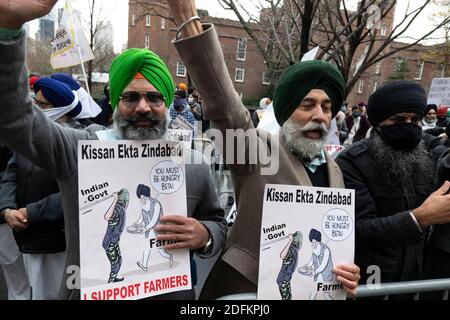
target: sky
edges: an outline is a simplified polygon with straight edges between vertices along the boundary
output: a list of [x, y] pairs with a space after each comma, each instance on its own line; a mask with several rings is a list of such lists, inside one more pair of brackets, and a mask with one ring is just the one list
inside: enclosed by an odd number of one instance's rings
[[[111, 20], [114, 28], [114, 47], [116, 52], [120, 52], [127, 42], [128, 32], [128, 0], [96, 0], [102, 8], [102, 18]], [[208, 10], [211, 16], [217, 16], [232, 19], [236, 19], [232, 11], [223, 9], [219, 4], [217, 0], [196, 0], [197, 7]], [[432, 27], [432, 16], [435, 11], [433, 8], [429, 8], [408, 30], [408, 36], [413, 37], [423, 34], [424, 30], [428, 29]], [[396, 18], [398, 22], [403, 15], [409, 2], [413, 6], [417, 6], [422, 0], [398, 0], [397, 5]], [[83, 16], [89, 13], [87, 0], [72, 0], [73, 6], [81, 11]], [[38, 23], [35, 21], [31, 23], [31, 34], [34, 35], [38, 27]], [[249, 0], [246, 8], [250, 10], [256, 9], [250, 4], [254, 1]], [[55, 7], [63, 7], [64, 1], [60, 0]], [[356, 0], [348, 0], [349, 3], [356, 3]], [[401, 41], [409, 42], [407, 37]], [[440, 35], [436, 35], [438, 38]]]

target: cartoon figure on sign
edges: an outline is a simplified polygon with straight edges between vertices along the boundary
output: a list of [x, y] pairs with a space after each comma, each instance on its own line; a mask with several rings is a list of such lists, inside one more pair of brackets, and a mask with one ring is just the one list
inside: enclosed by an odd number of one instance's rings
[[119, 245], [120, 238], [125, 225], [125, 215], [129, 202], [129, 194], [127, 189], [122, 189], [117, 193], [112, 194], [114, 200], [104, 216], [104, 218], [108, 223], [106, 233], [104, 237], [102, 246], [105, 250], [107, 256], [111, 266], [111, 269], [108, 283], [124, 281], [124, 278], [117, 278], [122, 262], [122, 258]]
[[277, 278], [277, 282], [281, 296], [282, 300], [292, 300], [291, 285], [291, 279], [294, 272], [297, 266], [298, 260], [298, 253], [301, 248], [303, 240], [302, 232], [298, 231], [288, 236], [289, 241], [283, 250], [280, 254], [281, 259], [283, 260], [281, 268]]
[[[297, 270], [300, 274], [313, 277], [315, 282], [318, 283], [318, 288], [326, 288], [325, 283], [330, 283], [334, 281], [332, 256], [329, 248], [326, 244], [322, 243], [322, 239], [321, 232], [315, 229], [310, 229], [309, 238], [312, 248], [312, 256], [309, 262], [305, 266], [301, 267]], [[323, 291], [324, 298], [327, 300], [334, 300], [328, 291]], [[317, 296], [317, 290], [310, 293], [310, 300], [315, 300]]]
[[[154, 229], [159, 222], [160, 217], [163, 215], [163, 209], [160, 202], [154, 198], [152, 198], [150, 189], [147, 185], [139, 184], [135, 193], [140, 200], [141, 204], [141, 215], [137, 222], [128, 228], [127, 231], [131, 233], [141, 233], [145, 234], [145, 238], [149, 240], [149, 248], [144, 249], [142, 259], [141, 261], [137, 261], [137, 265], [144, 271], [147, 271], [148, 267], [148, 262], [153, 244], [155, 244], [156, 234]], [[173, 255], [168, 252], [162, 247], [158, 247], [158, 251], [162, 257], [169, 259], [170, 268], [173, 264]]]

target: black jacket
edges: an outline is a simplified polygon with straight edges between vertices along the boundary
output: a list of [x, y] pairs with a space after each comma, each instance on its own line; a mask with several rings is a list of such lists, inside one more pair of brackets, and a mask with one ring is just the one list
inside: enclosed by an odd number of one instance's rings
[[409, 186], [403, 186], [395, 183], [380, 167], [375, 164], [372, 151], [372, 137], [355, 144], [340, 154], [336, 161], [343, 173], [346, 187], [356, 190], [355, 217], [356, 230], [355, 239], [355, 262], [361, 269], [362, 284], [370, 275], [366, 271], [369, 266], [379, 266], [381, 270], [381, 282], [388, 282], [414, 280], [421, 277], [423, 261], [423, 251], [425, 231], [420, 229], [414, 222], [409, 211], [420, 206], [423, 202], [434, 190], [434, 181], [418, 172]]
[[[434, 226], [434, 230], [431, 237], [429, 245], [434, 246], [445, 252], [448, 255], [450, 255], [450, 223]], [[450, 150], [448, 146], [447, 149], [442, 156], [438, 164], [437, 170], [438, 184], [441, 185], [446, 181], [450, 181]], [[448, 274], [450, 278], [450, 266], [448, 266]]]
[[30, 254], [63, 252], [66, 249], [65, 240], [63, 210], [58, 186], [55, 179], [49, 174], [20, 156], [15, 155], [9, 162], [6, 170], [0, 182], [0, 212], [6, 208], [17, 209], [26, 207], [30, 225], [22, 232], [14, 232], [14, 236], [21, 252]]

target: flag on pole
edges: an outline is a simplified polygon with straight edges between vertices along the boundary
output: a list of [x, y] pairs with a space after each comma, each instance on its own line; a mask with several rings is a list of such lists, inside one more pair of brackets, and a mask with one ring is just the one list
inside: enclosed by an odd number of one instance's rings
[[53, 42], [52, 43], [53, 48], [50, 60], [53, 69], [56, 69], [70, 67], [75, 65], [79, 65], [83, 62], [89, 61], [95, 58], [95, 57], [81, 28], [81, 24], [77, 17], [73, 13], [73, 11], [67, 0], [66, 0], [64, 10], [61, 19], [60, 25], [57, 31]]

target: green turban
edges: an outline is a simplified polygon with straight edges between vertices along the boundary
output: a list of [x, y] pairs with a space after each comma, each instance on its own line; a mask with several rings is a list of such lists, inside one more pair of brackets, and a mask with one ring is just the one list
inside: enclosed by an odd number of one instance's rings
[[146, 49], [131, 48], [125, 51], [115, 58], [112, 63], [110, 69], [110, 101], [114, 110], [119, 102], [119, 98], [125, 89], [139, 71], [158, 91], [164, 95], [164, 100], [166, 107], [169, 107], [172, 102], [174, 93], [174, 85], [172, 77], [167, 67], [160, 57], [151, 51]]
[[345, 88], [345, 81], [339, 70], [332, 64], [322, 61], [312, 61], [300, 62], [292, 66], [284, 73], [279, 81], [274, 93], [273, 106], [275, 115], [278, 123], [281, 127], [287, 119], [288, 120], [292, 114], [311, 90], [316, 89], [321, 89], [325, 91], [331, 100], [332, 104], [332, 117], [334, 118], [340, 109], [344, 100]]

